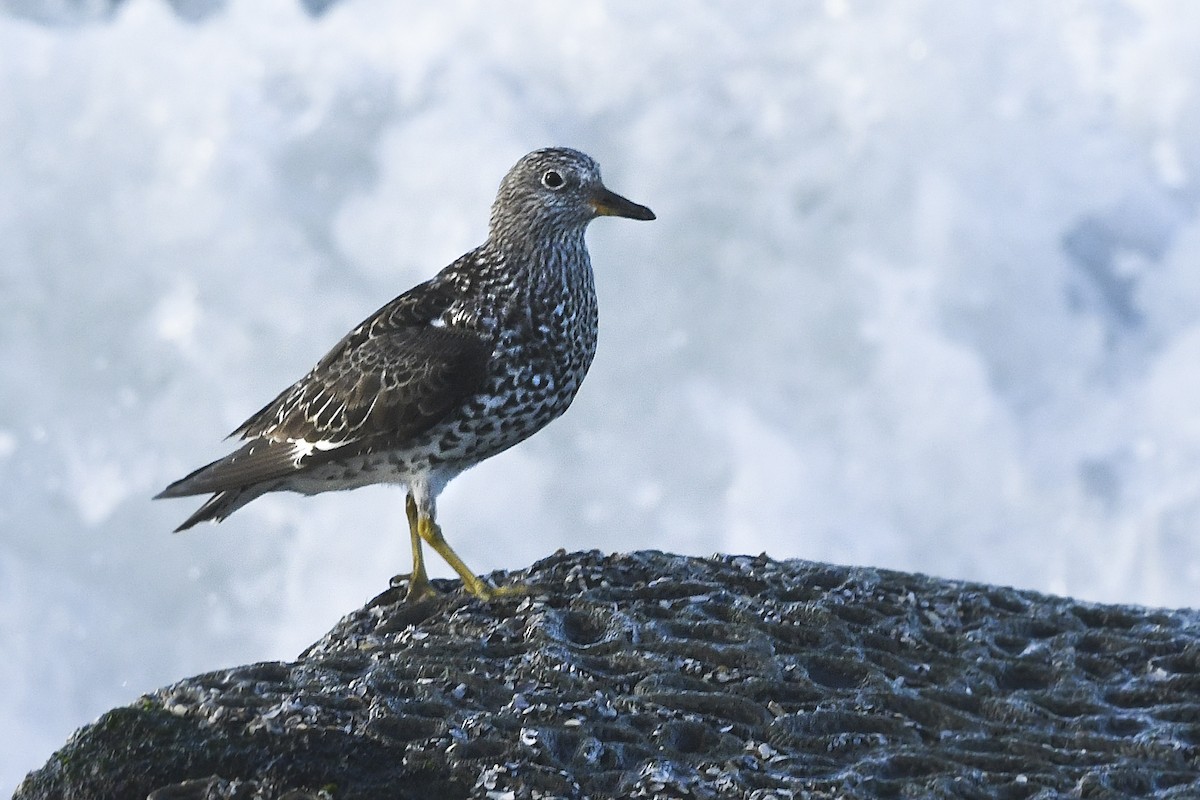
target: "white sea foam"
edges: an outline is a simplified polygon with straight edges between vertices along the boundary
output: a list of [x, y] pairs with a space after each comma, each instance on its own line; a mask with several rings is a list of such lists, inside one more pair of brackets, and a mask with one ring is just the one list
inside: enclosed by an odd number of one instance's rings
[[448, 538], [476, 570], [522, 566], [559, 548], [745, 551], [900, 568], [1125, 602], [1195, 606], [1200, 572], [1200, 231], [1196, 213], [1200, 148], [1200, 6], [1185, 2], [946, 4], [686, 4], [670, 11], [634, 1], [512, 4], [343, 2], [315, 21], [290, 0], [235, 4], [193, 24], [160, 3], [43, 3], [57, 27], [28, 21], [29, 0], [0, 13], [0, 634], [0, 794], [90, 717], [178, 677], [235, 663], [291, 656], [408, 567], [401, 495], [380, 487], [340, 496], [261, 498], [218, 527], [167, 536], [194, 505], [148, 500], [160, 487], [230, 447], [219, 438], [306, 371], [341, 334], [377, 307], [480, 241], [498, 179], [529, 148], [566, 143], [596, 156], [612, 189], [655, 209], [656, 223], [600, 219], [589, 233], [603, 317], [600, 352], [573, 410], [544, 434], [451, 483], [439, 506]]

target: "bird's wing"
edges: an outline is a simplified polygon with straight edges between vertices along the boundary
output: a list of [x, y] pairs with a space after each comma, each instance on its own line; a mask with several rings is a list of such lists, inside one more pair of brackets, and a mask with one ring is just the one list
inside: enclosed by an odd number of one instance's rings
[[426, 430], [481, 386], [493, 345], [489, 338], [472, 329], [446, 325], [441, 319], [457, 295], [451, 272], [457, 263], [440, 275], [394, 299], [346, 335], [306, 376], [283, 392], [230, 434], [248, 439], [263, 438], [275, 441], [302, 440], [319, 447], [333, 447], [381, 434], [400, 441]]
[[[258, 439], [246, 444], [235, 452], [195, 470], [183, 478], [172, 483], [157, 495], [156, 499], [232, 491], [236, 494], [241, 494], [240, 490], [259, 483], [273, 481], [296, 472], [299, 457], [294, 443]], [[188, 519], [178, 530], [183, 530], [210, 516], [202, 514]], [[205, 509], [211, 508], [207, 503]]]
[[434, 278], [395, 298], [345, 336], [307, 375], [279, 395], [230, 434], [250, 440], [245, 446], [168, 486], [158, 497], [171, 497], [232, 490], [284, 478], [308, 466], [351, 452], [359, 453], [400, 444], [430, 428], [482, 386], [494, 344], [493, 339], [466, 324], [447, 325], [445, 319], [456, 298], [469, 290], [469, 267], [476, 254], [468, 253]]
[[481, 386], [492, 347], [484, 338], [471, 331], [426, 325], [389, 331], [343, 347], [247, 421], [235, 433], [245, 438], [266, 438], [274, 441], [301, 440], [325, 449], [383, 434], [400, 441], [425, 431]]
[[390, 331], [341, 349], [248, 420], [237, 432], [251, 441], [229, 455], [203, 467], [167, 487], [158, 497], [173, 497], [225, 491], [286, 478], [305, 468], [351, 450], [362, 453], [403, 441], [428, 429], [481, 387], [491, 349], [486, 339], [470, 331], [427, 326]]

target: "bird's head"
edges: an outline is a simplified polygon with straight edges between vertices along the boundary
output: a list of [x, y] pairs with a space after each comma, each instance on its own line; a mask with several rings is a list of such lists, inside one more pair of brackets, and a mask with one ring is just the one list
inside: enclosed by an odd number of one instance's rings
[[618, 216], [641, 220], [652, 220], [656, 217], [649, 208], [635, 203], [607, 189], [602, 182], [598, 164], [586, 154], [569, 148], [547, 148], [534, 151], [520, 159], [503, 179], [492, 209], [491, 236], [506, 239], [513, 235], [557, 238], [568, 233], [581, 231], [596, 216]]

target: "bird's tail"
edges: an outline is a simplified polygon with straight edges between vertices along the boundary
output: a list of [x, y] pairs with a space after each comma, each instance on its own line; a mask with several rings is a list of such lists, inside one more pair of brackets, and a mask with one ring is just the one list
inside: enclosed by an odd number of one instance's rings
[[168, 486], [154, 498], [159, 499], [211, 494], [210, 498], [175, 531], [183, 531], [203, 521], [210, 520], [219, 522], [247, 503], [278, 486], [280, 479], [294, 472], [297, 468], [296, 449], [294, 443], [254, 440], [232, 453], [200, 468]]
[[235, 511], [260, 495], [263, 491], [257, 491], [251, 487], [221, 491], [214, 494], [195, 512], [176, 528], [174, 532], [182, 532], [201, 522], [208, 521], [219, 522], [225, 519]]

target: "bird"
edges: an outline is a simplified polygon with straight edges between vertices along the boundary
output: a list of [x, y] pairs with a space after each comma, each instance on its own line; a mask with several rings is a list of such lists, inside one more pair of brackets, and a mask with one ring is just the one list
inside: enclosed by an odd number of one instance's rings
[[487, 239], [428, 279], [390, 301], [347, 334], [307, 373], [228, 435], [244, 442], [238, 449], [168, 485], [155, 499], [212, 494], [176, 531], [184, 531], [203, 521], [219, 522], [263, 494], [280, 491], [314, 494], [378, 484], [403, 485], [413, 562], [405, 599], [415, 601], [439, 594], [429, 581], [421, 544], [426, 543], [456, 571], [466, 592], [484, 601], [522, 592], [521, 586], [492, 587], [472, 572], [446, 541], [436, 517], [436, 499], [448, 482], [465, 470], [521, 442], [563, 414], [574, 399], [596, 353], [598, 313], [594, 279], [584, 234], [590, 222], [601, 215], [654, 221], [653, 211], [605, 188], [597, 161], [576, 149], [554, 147], [535, 150], [518, 160], [503, 178], [491, 210]]

